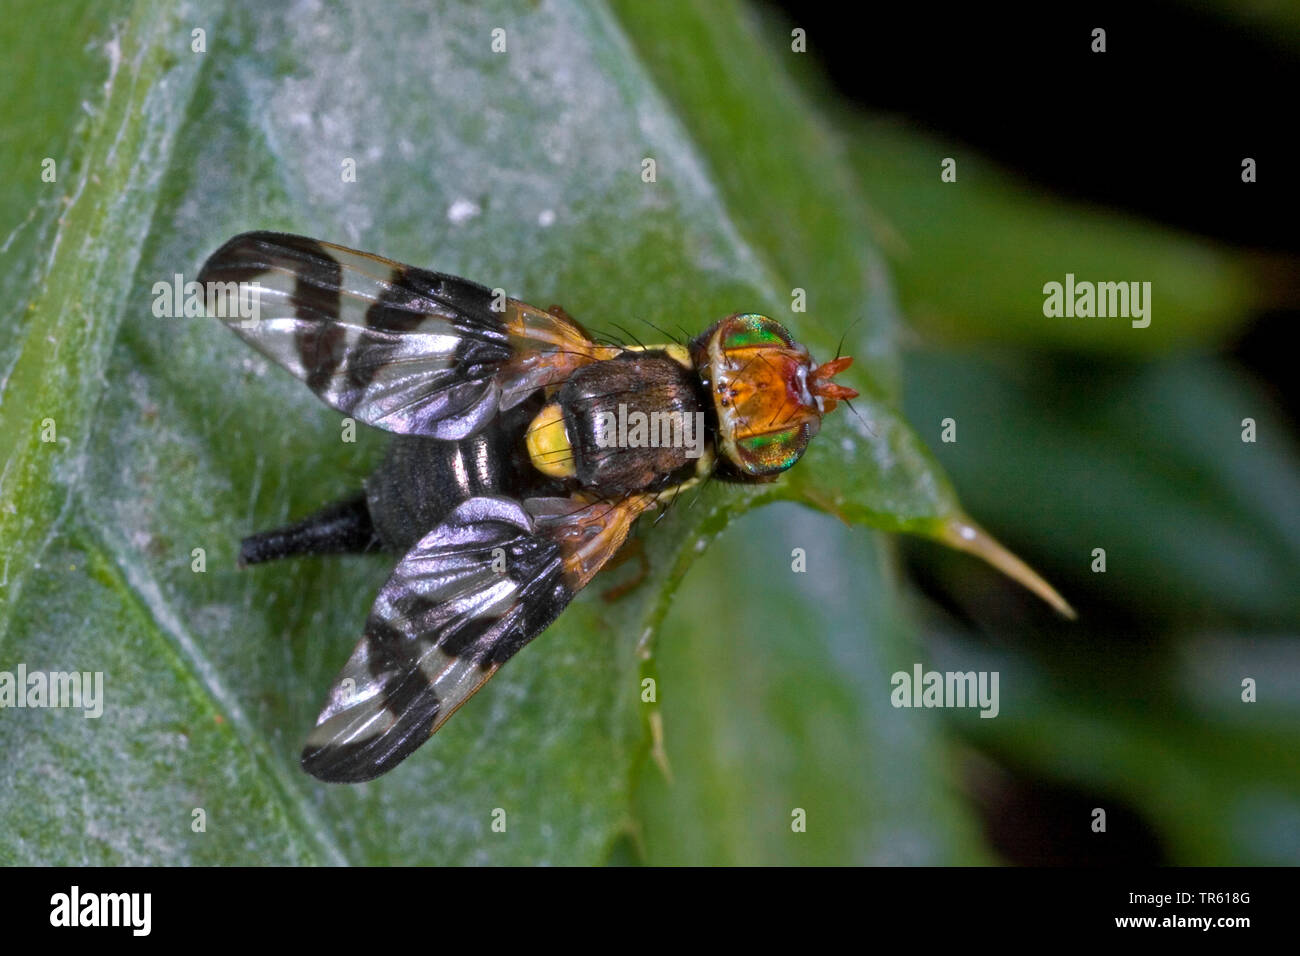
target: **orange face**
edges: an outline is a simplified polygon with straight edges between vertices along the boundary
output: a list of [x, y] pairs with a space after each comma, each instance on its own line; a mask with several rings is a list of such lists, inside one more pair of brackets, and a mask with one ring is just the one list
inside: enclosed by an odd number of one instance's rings
[[780, 324], [765, 316], [750, 313], [733, 315], [715, 324], [692, 344], [696, 362], [712, 393], [717, 414], [719, 451], [742, 475], [759, 478], [775, 475], [795, 464], [819, 429], [822, 417], [841, 400], [855, 398], [857, 391], [831, 382], [832, 377], [850, 365], [852, 360], [846, 357], [818, 366], [803, 346], [798, 344]]

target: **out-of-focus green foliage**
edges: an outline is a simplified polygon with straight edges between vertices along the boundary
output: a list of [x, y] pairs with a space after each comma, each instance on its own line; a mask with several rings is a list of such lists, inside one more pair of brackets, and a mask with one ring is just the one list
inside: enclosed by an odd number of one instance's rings
[[[934, 447], [975, 509], [1060, 582], [1081, 612], [1077, 625], [1045, 625], [1041, 616], [1006, 612], [1007, 591], [978, 568], [923, 548], [917, 558], [982, 626], [964, 631], [937, 617], [929, 643], [941, 669], [1000, 669], [1004, 709], [998, 720], [960, 723], [961, 736], [1017, 769], [1133, 807], [1159, 838], [1170, 861], [1189, 865], [1300, 863], [1300, 764], [1294, 756], [1300, 746], [1300, 528], [1300, 453], [1290, 426], [1266, 392], [1221, 360], [1178, 359], [1138, 365], [1097, 365], [1003, 353], [998, 358], [926, 353], [905, 362], [908, 414], [921, 430], [955, 416], [958, 441]], [[1256, 442], [1242, 441], [1246, 418], [1254, 420]], [[1243, 702], [1247, 678], [1255, 682], [1255, 703]], [[1105, 573], [1094, 570], [1097, 548], [1105, 550]]]
[[[1097, 365], [1005, 354], [1000, 358], [925, 354], [910, 361], [907, 408], [918, 429], [936, 435], [934, 446], [976, 511], [1031, 553], [1048, 556], [1052, 575], [1074, 592], [1103, 585], [1107, 600], [1183, 626], [1267, 627], [1300, 624], [1300, 510], [1300, 452], [1289, 424], [1266, 393], [1225, 363], [1209, 359], [1178, 359], [1138, 365]], [[1108, 567], [1104, 580], [1090, 572], [1092, 548], [1105, 547]], [[942, 418], [956, 420], [957, 442], [937, 441]], [[1253, 420], [1256, 442], [1243, 442], [1244, 418]]]
[[[878, 214], [878, 231], [898, 282], [900, 298], [910, 320], [932, 338], [957, 344], [992, 343], [1050, 347], [1124, 356], [1161, 354], [1175, 347], [1206, 346], [1224, 342], [1241, 328], [1260, 289], [1248, 260], [1211, 243], [1109, 211], [1048, 197], [955, 142], [944, 142], [893, 122], [850, 122], [856, 127], [852, 160]], [[1045, 317], [1043, 286], [1051, 281], [1064, 284], [1069, 273], [1079, 282], [1150, 282], [1150, 325], [1137, 333], [1125, 317]], [[956, 182], [940, 182], [944, 159], [954, 159]]]

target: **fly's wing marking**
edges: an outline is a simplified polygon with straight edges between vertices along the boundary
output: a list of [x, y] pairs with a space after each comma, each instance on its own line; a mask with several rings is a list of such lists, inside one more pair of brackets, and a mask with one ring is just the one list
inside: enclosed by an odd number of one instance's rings
[[510, 499], [484, 496], [467, 500], [408, 552], [380, 591], [367, 622], [364, 635], [336, 681], [303, 751], [302, 765], [310, 774], [328, 782], [361, 782], [386, 773], [423, 743], [518, 650], [543, 631], [624, 541], [633, 520], [650, 502], [641, 498], [615, 503], [560, 499], [531, 499], [526, 506]]
[[[249, 344], [305, 382], [328, 405], [363, 422], [392, 432], [455, 440], [473, 434], [502, 407], [512, 407], [535, 388], [563, 380], [574, 366], [592, 361], [601, 352], [575, 324], [508, 299], [494, 312], [492, 291], [476, 283], [309, 238], [269, 232], [251, 232], [232, 238], [208, 259], [199, 275], [211, 309]], [[247, 318], [233, 305], [235, 288], [251, 289], [257, 283], [252, 317]]]
[[515, 350], [514, 357], [497, 377], [501, 390], [500, 407], [507, 410], [521, 402], [537, 389], [563, 383], [582, 365], [616, 356], [622, 349], [594, 344], [584, 330], [569, 318], [536, 308], [514, 299], [508, 299], [506, 307], [506, 328]]
[[564, 562], [565, 582], [574, 593], [586, 586], [594, 576], [621, 548], [636, 518], [657, 502], [659, 496], [651, 494], [637, 494], [614, 501], [585, 499], [581, 494], [570, 498], [534, 498], [527, 502], [528, 510], [534, 517], [536, 526], [559, 543]]

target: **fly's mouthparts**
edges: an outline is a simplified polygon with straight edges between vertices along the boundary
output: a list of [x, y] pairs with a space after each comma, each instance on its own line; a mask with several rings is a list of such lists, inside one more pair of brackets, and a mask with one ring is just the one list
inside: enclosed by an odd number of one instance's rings
[[844, 356], [821, 365], [808, 376], [808, 385], [810, 393], [825, 400], [827, 411], [831, 410], [837, 401], [850, 400], [858, 397], [859, 392], [851, 387], [831, 382], [832, 378], [849, 367], [853, 361], [851, 357]]

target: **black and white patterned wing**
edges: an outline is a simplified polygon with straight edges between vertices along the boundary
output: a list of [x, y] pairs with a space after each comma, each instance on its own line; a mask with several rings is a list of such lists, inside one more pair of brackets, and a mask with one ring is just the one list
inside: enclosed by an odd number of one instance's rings
[[337, 679], [302, 754], [302, 767], [313, 775], [328, 782], [361, 782], [386, 773], [425, 741], [515, 653], [545, 629], [622, 543], [643, 502], [584, 504], [565, 499], [534, 499], [528, 503], [537, 515], [511, 499], [484, 496], [466, 500], [406, 554], [378, 594], [359, 644]]
[[[494, 301], [493, 291], [476, 283], [302, 236], [252, 231], [229, 240], [204, 264], [198, 279], [220, 318], [255, 348], [305, 382], [328, 405], [363, 422], [396, 433], [457, 440], [475, 432], [499, 409], [521, 401], [532, 389], [564, 378], [574, 365], [590, 361], [595, 348], [577, 324], [510, 299]], [[238, 288], [251, 308], [241, 313], [234, 297]]]

